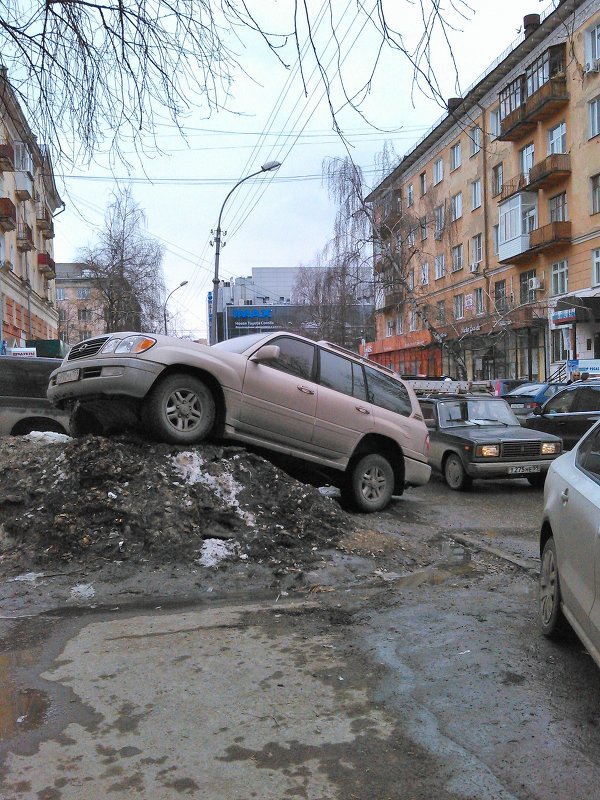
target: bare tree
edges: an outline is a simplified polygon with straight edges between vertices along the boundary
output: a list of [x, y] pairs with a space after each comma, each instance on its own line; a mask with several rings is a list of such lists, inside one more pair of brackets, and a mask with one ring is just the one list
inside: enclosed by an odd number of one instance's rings
[[[3, 66], [29, 117], [35, 120], [39, 135], [53, 147], [52, 157], [91, 157], [102, 147], [123, 159], [123, 145], [141, 147], [153, 141], [157, 124], [171, 123], [182, 129], [184, 120], [193, 107], [201, 106], [206, 114], [227, 104], [234, 75], [244, 70], [243, 48], [257, 38], [285, 69], [298, 65], [307, 94], [310, 75], [315, 71], [324, 86], [335, 125], [336, 108], [349, 105], [362, 113], [361, 108], [386, 51], [398, 54], [413, 66], [413, 84], [443, 104], [444, 100], [430, 59], [431, 41], [444, 42], [451, 57], [449, 35], [453, 27], [473, 11], [464, 0], [452, 0], [444, 6], [437, 0], [377, 0], [367, 8], [360, 0], [346, 7], [329, 0], [322, 6], [291, 0], [278, 6], [277, 13], [261, 0], [111, 0], [100, 2], [96, 0], [3, 0], [0, 21], [0, 52]], [[344, 35], [351, 21], [362, 40], [370, 30], [371, 54], [361, 56], [365, 68], [361, 86], [349, 81], [356, 78], [355, 64], [346, 69], [344, 63], [358, 37]], [[407, 19], [409, 10], [420, 15], [417, 24], [404, 22], [405, 31], [396, 20]], [[341, 87], [341, 97], [333, 98], [334, 87]], [[65, 152], [66, 142], [73, 143], [73, 151]]]
[[163, 247], [144, 231], [145, 218], [142, 210], [133, 199], [129, 188], [115, 193], [106, 213], [104, 226], [99, 235], [97, 244], [82, 251], [79, 259], [84, 263], [95, 288], [102, 299], [102, 311], [107, 332], [123, 330], [141, 330], [149, 332], [162, 331], [165, 289], [162, 271]]

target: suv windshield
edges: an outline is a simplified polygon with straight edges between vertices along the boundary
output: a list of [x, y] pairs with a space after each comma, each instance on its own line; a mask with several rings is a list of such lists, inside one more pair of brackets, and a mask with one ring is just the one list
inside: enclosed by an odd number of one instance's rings
[[449, 427], [471, 425], [519, 425], [518, 421], [506, 402], [499, 400], [483, 398], [466, 398], [461, 400], [445, 401], [438, 405], [440, 427]]
[[267, 333], [261, 333], [245, 335], [229, 339], [215, 344], [210, 347], [216, 348], [236, 353], [242, 353], [254, 345], [259, 343], [274, 331], [270, 331]]

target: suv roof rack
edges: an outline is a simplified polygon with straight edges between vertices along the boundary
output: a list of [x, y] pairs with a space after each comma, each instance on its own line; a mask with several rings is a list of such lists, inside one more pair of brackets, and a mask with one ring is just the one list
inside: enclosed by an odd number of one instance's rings
[[326, 340], [319, 340], [317, 344], [326, 346], [341, 353], [346, 354], [354, 358], [397, 377], [400, 377], [400, 374], [391, 369], [372, 360], [367, 357], [340, 345]]

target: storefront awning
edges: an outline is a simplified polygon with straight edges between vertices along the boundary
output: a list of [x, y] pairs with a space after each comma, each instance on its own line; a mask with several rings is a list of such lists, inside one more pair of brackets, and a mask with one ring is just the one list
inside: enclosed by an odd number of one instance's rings
[[569, 322], [600, 322], [600, 296], [577, 296], [573, 295], [560, 298], [557, 302], [555, 310], [552, 316], [554, 324], [565, 324]]

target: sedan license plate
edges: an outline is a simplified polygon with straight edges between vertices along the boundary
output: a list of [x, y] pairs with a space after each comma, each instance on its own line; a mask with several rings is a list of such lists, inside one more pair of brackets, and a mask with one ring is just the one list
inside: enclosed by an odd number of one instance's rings
[[520, 409], [525, 407], [525, 404], [521, 403], [514, 403], [516, 404], [511, 404], [511, 408], [518, 408]]
[[78, 380], [79, 376], [79, 368], [75, 369], [71, 369], [58, 374], [56, 378], [56, 384], [62, 384]]
[[541, 471], [541, 467], [536, 465], [529, 465], [525, 466], [519, 466], [509, 467], [508, 474], [512, 475], [523, 474], [539, 473]]

